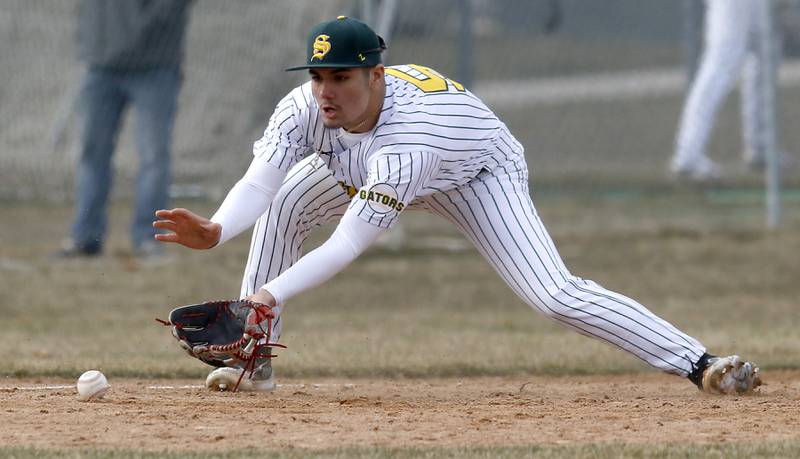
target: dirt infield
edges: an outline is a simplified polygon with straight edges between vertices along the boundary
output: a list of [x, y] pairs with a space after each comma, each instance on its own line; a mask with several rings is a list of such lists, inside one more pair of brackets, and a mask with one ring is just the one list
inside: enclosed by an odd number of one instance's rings
[[143, 450], [219, 450], [233, 448], [328, 448], [344, 446], [439, 446], [561, 444], [616, 442], [645, 443], [668, 443], [787, 440], [800, 438], [800, 371], [768, 373], [766, 386], [756, 396], [728, 397], [704, 395], [677, 377], [658, 374], [612, 376], [488, 378], [418, 380], [284, 380], [274, 393], [212, 393], [200, 387], [198, 381], [109, 380], [113, 387], [105, 399], [97, 402], [79, 402], [71, 381], [0, 379], [0, 444], [46, 448], [121, 448]]

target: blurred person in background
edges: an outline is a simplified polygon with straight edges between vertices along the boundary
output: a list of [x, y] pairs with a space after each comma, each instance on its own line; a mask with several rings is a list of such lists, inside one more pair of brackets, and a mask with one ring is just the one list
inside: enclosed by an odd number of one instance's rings
[[[776, 83], [766, 81], [766, 66], [773, 65], [773, 60], [759, 51], [763, 40], [775, 40], [776, 50], [780, 42], [779, 33], [771, 34], [763, 29], [759, 16], [772, 6], [771, 0], [705, 0], [704, 48], [699, 66], [686, 99], [680, 121], [670, 168], [674, 176], [695, 181], [706, 181], [720, 178], [722, 174], [720, 166], [708, 157], [707, 147], [716, 116], [724, 100], [741, 76], [741, 113], [742, 119], [743, 161], [751, 169], [761, 169], [765, 166], [768, 126], [764, 126], [765, 110], [773, 110], [764, 99], [763, 85]], [[774, 21], [776, 31], [778, 21]]]
[[135, 202], [131, 233], [134, 255], [141, 257], [159, 257], [162, 249], [153, 240], [152, 213], [167, 205], [171, 174], [171, 141], [179, 91], [182, 81], [185, 33], [191, 0], [81, 0], [79, 5], [77, 39], [79, 58], [86, 64], [86, 73], [81, 86], [80, 105], [83, 114], [80, 153], [78, 164], [74, 216], [70, 237], [56, 256], [66, 258], [95, 256], [102, 253], [107, 227], [107, 206], [113, 178], [112, 159], [125, 109], [131, 104], [136, 114], [135, 136], [139, 155], [139, 171], [136, 179]]

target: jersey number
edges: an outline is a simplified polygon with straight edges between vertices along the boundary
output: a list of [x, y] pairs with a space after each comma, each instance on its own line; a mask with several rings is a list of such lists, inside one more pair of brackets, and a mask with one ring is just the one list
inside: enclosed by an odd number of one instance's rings
[[428, 78], [421, 79], [406, 72], [395, 68], [388, 68], [384, 71], [390, 75], [400, 78], [416, 86], [421, 90], [427, 93], [448, 91], [448, 82], [454, 86], [459, 92], [465, 92], [464, 86], [457, 82], [442, 76], [430, 68], [410, 63], [410, 67], [427, 77]]

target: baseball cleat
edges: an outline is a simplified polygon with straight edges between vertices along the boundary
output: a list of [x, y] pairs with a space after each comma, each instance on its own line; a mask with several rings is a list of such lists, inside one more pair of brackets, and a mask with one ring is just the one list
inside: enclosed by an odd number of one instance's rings
[[754, 363], [741, 361], [740, 357], [736, 355], [725, 357], [713, 357], [708, 360], [708, 365], [703, 372], [701, 389], [708, 393], [730, 395], [740, 395], [751, 394], [755, 388], [763, 384], [760, 378], [759, 369]]
[[[235, 387], [237, 391], [258, 392], [266, 392], [274, 390], [276, 385], [270, 367], [269, 376], [263, 379], [259, 378], [260, 375], [258, 371], [253, 375], [246, 375], [241, 378], [243, 370], [238, 368], [226, 367], [221, 367], [212, 371], [206, 378], [206, 387], [213, 391], [234, 391]], [[238, 382], [238, 389], [236, 387]]]

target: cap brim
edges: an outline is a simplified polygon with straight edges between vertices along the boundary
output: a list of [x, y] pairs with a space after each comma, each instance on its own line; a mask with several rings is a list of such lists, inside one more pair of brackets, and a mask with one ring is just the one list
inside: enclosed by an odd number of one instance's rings
[[362, 64], [364, 63], [356, 64], [352, 63], [348, 64], [339, 64], [322, 63], [318, 64], [312, 64], [287, 68], [286, 67], [285, 71], [294, 71], [315, 68], [351, 68], [372, 67], [378, 64]]

